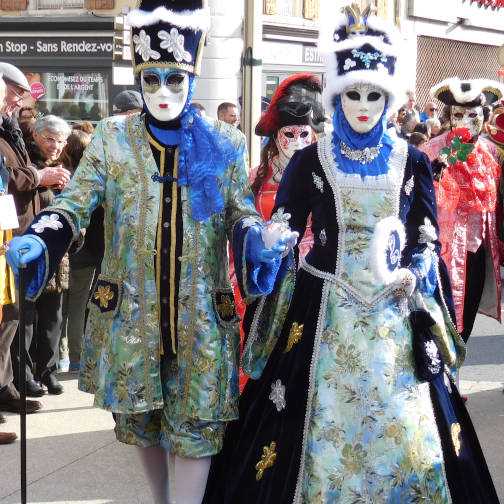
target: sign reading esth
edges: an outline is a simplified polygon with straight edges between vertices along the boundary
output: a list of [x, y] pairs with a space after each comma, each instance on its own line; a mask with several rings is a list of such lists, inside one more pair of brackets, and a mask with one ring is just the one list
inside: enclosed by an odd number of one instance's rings
[[70, 56], [87, 57], [108, 56], [112, 57], [113, 45], [112, 37], [95, 37], [91, 38], [77, 37], [54, 38], [42, 37], [14, 37], [4, 38], [0, 36], [0, 56], [9, 57], [19, 57]]

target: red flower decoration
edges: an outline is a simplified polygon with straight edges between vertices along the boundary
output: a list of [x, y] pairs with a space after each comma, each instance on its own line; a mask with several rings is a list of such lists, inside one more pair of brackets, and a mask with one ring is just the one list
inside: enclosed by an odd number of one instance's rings
[[475, 153], [473, 152], [469, 154], [468, 153], [466, 161], [468, 166], [471, 168], [476, 168], [478, 165], [478, 159]]
[[448, 138], [449, 142], [451, 142], [455, 136], [459, 136], [460, 138], [461, 143], [466, 143], [470, 141], [471, 139], [471, 134], [468, 128], [455, 128], [449, 133]]

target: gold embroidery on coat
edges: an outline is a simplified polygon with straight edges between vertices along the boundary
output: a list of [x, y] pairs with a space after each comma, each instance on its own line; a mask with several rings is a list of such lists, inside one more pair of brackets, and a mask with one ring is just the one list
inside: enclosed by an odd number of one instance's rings
[[454, 446], [457, 457], [460, 453], [462, 448], [462, 444], [460, 439], [461, 427], [459, 423], [455, 423], [451, 424], [451, 432], [452, 442]]
[[[181, 412], [181, 414], [185, 414], [188, 398], [190, 381], [191, 377], [193, 359], [194, 331], [195, 322], [196, 302], [197, 278], [197, 273], [198, 271], [197, 264], [194, 265], [192, 277], [192, 293], [190, 326], [189, 339], [189, 347], [187, 353], [187, 359], [188, 363], [185, 381], [184, 396]], [[196, 220], [195, 227], [195, 238], [194, 249], [197, 253], [199, 249], [199, 244], [200, 222]]]
[[[140, 116], [131, 113], [127, 120], [127, 126], [130, 143], [133, 148], [138, 168], [140, 173], [141, 195], [140, 221], [137, 234], [138, 238], [139, 250], [146, 249], [145, 236], [147, 205], [147, 187], [148, 181], [141, 155], [138, 149], [137, 140], [148, 144], [148, 139], [144, 136], [148, 133], [142, 129], [140, 125], [141, 119], [137, 119], [136, 129], [137, 135], [134, 135], [133, 128], [133, 120]], [[143, 350], [147, 400], [149, 410], [153, 410], [152, 403], [151, 386], [149, 366], [149, 355], [147, 346], [145, 302], [144, 298], [141, 294], [139, 297], [139, 307], [141, 315], [141, 323], [142, 344]], [[144, 293], [144, 268], [142, 256], [139, 252], [137, 258], [138, 264], [139, 292]]]
[[284, 351], [284, 353], [288, 353], [292, 348], [293, 346], [299, 342], [302, 336], [303, 328], [304, 328], [304, 324], [298, 325], [298, 323], [294, 322], [291, 327], [288, 339], [288, 342]]
[[228, 295], [224, 295], [221, 299], [221, 303], [217, 307], [219, 314], [223, 319], [232, 316], [234, 312], [234, 307], [233, 303]]
[[98, 286], [97, 291], [94, 295], [95, 299], [99, 300], [100, 306], [102, 308], [107, 309], [109, 301], [110, 301], [114, 298], [114, 294], [111, 290], [109, 285], [105, 286]]
[[273, 440], [269, 446], [263, 447], [263, 454], [260, 461], [256, 464], [255, 469], [257, 470], [256, 479], [258, 482], [262, 477], [265, 469], [272, 467], [275, 461], [277, 456], [276, 449], [276, 444]]

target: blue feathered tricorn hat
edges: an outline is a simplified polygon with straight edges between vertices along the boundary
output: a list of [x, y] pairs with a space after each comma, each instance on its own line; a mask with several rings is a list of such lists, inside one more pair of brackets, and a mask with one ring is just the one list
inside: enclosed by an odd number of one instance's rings
[[142, 70], [148, 68], [172, 68], [187, 71], [199, 76], [203, 46], [210, 24], [210, 13], [205, 0], [138, 0], [135, 9], [130, 12], [127, 19], [131, 29], [132, 59], [134, 74], [138, 74]]
[[388, 110], [393, 110], [402, 104], [406, 98], [403, 80], [399, 74], [398, 64], [400, 43], [400, 34], [395, 26], [374, 14], [374, 9], [369, 6], [362, 10], [357, 3], [338, 9], [334, 0], [328, 0], [322, 4], [320, 33], [318, 47], [327, 65], [326, 86], [323, 93], [323, 103], [326, 111], [334, 110], [334, 96], [340, 94], [349, 84], [366, 83], [380, 87], [388, 94]]

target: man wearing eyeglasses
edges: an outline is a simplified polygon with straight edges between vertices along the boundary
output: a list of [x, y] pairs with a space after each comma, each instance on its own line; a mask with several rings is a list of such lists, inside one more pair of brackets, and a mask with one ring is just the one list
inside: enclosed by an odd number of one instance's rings
[[[33, 166], [26, 151], [25, 144], [14, 114], [16, 110], [22, 106], [24, 97], [30, 89], [29, 83], [23, 73], [16, 67], [8, 63], [0, 62], [0, 70], [6, 85], [6, 95], [4, 100], [0, 105], [0, 155], [5, 159], [5, 166], [9, 173], [9, 193], [13, 195], [19, 222], [19, 228], [13, 230], [13, 236], [22, 234], [40, 210], [39, 187], [64, 186], [69, 179], [68, 171], [61, 167], [47, 167], [40, 170]], [[20, 412], [19, 394], [13, 382], [13, 373], [11, 359], [10, 347], [18, 327], [19, 319], [18, 303], [4, 306], [3, 319], [0, 325], [0, 411]], [[27, 401], [27, 413], [33, 413], [41, 408], [41, 403], [37, 401]]]
[[434, 102], [430, 101], [426, 103], [424, 107], [424, 111], [420, 114], [420, 120], [423, 122], [430, 118], [437, 118], [438, 116], [438, 108], [437, 106]]

